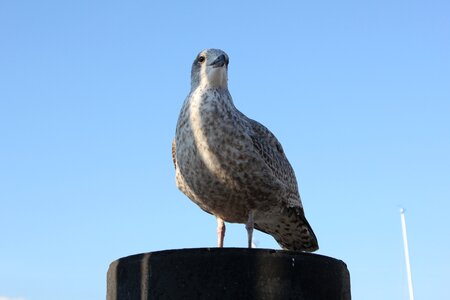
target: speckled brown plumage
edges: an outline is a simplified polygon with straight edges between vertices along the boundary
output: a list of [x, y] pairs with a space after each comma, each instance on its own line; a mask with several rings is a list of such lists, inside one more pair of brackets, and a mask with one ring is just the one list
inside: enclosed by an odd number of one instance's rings
[[249, 231], [249, 244], [251, 244], [251, 234], [253, 226], [257, 229], [272, 235], [284, 249], [309, 251], [318, 250], [317, 240], [305, 217], [294, 172], [284, 153], [282, 146], [276, 138], [266, 127], [242, 114], [234, 105], [227, 86], [228, 57], [222, 50], [208, 49], [201, 52], [194, 61], [191, 74], [191, 90], [182, 107], [176, 127], [176, 136], [172, 145], [172, 153], [176, 171], [176, 181], [178, 188], [203, 210], [216, 216], [220, 222], [244, 223]]

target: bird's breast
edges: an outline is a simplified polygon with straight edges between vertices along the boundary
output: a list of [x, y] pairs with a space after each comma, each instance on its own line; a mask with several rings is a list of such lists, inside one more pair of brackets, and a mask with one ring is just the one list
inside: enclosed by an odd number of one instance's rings
[[244, 216], [255, 193], [253, 183], [258, 168], [251, 139], [246, 132], [245, 121], [240, 118], [240, 113], [232, 106], [226, 105], [227, 99], [223, 99], [214, 95], [204, 95], [198, 98], [194, 95], [185, 104], [178, 123], [176, 140], [177, 180], [179, 188], [204, 209], [213, 213], [222, 212], [232, 208], [234, 212], [242, 211]]
[[182, 155], [185, 150], [185, 156], [180, 159], [195, 169], [201, 170], [222, 181], [232, 181], [229, 174], [231, 166], [231, 161], [239, 159], [241, 141], [239, 139], [245, 139], [242, 128], [234, 117], [233, 107], [226, 105], [227, 100], [225, 96], [218, 93], [210, 93], [196, 95], [195, 93], [186, 105], [184, 120], [184, 126], [179, 128], [180, 134], [180, 143], [187, 147], [180, 149]]

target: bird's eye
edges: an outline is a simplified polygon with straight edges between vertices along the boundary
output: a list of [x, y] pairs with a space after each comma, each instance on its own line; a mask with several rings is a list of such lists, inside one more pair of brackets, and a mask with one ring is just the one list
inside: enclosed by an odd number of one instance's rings
[[205, 57], [204, 56], [200, 56], [198, 59], [199, 62], [201, 63], [205, 61]]

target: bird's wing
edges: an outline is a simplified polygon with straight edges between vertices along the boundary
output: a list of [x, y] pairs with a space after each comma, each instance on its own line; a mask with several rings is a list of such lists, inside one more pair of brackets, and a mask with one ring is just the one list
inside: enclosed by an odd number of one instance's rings
[[[317, 239], [311, 227], [305, 217], [298, 189], [296, 178], [292, 167], [287, 159], [280, 143], [274, 135], [263, 125], [253, 120], [248, 119], [253, 131], [250, 136], [253, 142], [254, 147], [262, 159], [272, 172], [274, 177], [284, 186], [287, 195], [286, 199], [281, 199], [287, 204], [278, 211], [271, 211], [269, 216], [263, 217], [255, 224], [255, 228], [266, 233], [271, 234], [284, 249], [295, 250], [299, 250], [311, 252], [318, 249], [318, 244]], [[290, 224], [283, 227], [279, 224]]]
[[251, 119], [247, 118], [252, 130], [250, 134], [254, 147], [262, 159], [272, 172], [274, 177], [280, 181], [288, 193], [288, 199], [284, 199], [287, 203], [288, 207], [302, 207], [300, 196], [298, 191], [298, 187], [294, 171], [288, 160], [280, 143], [272, 132], [263, 125], [258, 122]]
[[172, 144], [172, 157], [175, 169], [176, 169], [176, 141], [177, 140], [173, 139]]

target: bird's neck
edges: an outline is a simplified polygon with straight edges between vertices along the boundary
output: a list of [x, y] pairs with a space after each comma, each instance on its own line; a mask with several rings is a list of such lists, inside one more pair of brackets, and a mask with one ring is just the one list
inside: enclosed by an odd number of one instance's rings
[[227, 88], [213, 88], [209, 86], [205, 86], [199, 85], [191, 94], [190, 101], [191, 99], [191, 105], [198, 106], [221, 106], [228, 107], [231, 109], [235, 109], [233, 101], [231, 96]]

